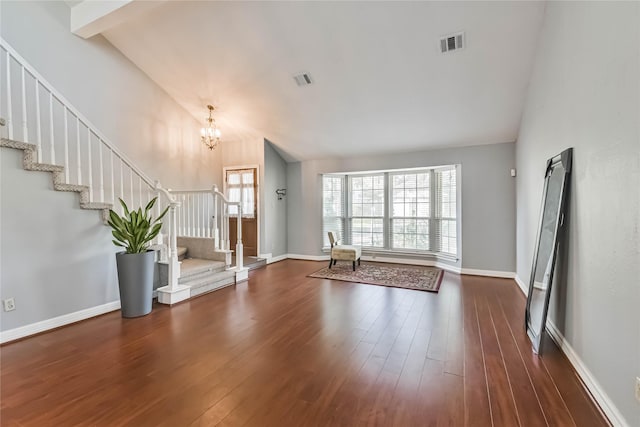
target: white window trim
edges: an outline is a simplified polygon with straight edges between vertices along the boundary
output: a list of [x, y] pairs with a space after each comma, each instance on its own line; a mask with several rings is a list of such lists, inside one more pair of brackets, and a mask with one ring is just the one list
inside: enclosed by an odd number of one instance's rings
[[[385, 213], [383, 221], [384, 239], [385, 248], [369, 247], [363, 246], [363, 253], [374, 255], [408, 255], [453, 262], [461, 261], [462, 243], [462, 236], [461, 195], [462, 191], [461, 164], [446, 165], [386, 170], [379, 170], [321, 174], [321, 176], [328, 176], [339, 177], [344, 180], [344, 208], [345, 212], [344, 221], [344, 236], [340, 237], [345, 244], [351, 243], [349, 240], [351, 235], [350, 188], [349, 177], [354, 176], [385, 175]], [[433, 179], [430, 179], [430, 189], [431, 193], [430, 202], [430, 228], [429, 233], [431, 245], [432, 225], [439, 220], [456, 220], [456, 255], [445, 252], [404, 249], [391, 249], [391, 222], [393, 218], [390, 211], [392, 207], [390, 198], [392, 189], [389, 183], [389, 176], [394, 174], [413, 173], [430, 170], [432, 178], [436, 171], [447, 170], [456, 170], [456, 218], [435, 218], [435, 198], [433, 194], [436, 190]], [[331, 248], [323, 246], [321, 249], [323, 253], [329, 253]], [[322, 200], [322, 181], [321, 179], [320, 195]], [[421, 217], [411, 217], [408, 219], [425, 219]]]

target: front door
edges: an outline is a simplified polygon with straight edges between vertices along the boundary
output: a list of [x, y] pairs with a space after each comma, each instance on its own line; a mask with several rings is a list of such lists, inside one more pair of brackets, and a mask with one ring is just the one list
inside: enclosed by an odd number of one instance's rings
[[[258, 251], [257, 244], [257, 226], [258, 222], [257, 201], [257, 169], [253, 168], [244, 168], [240, 169], [227, 169], [225, 173], [225, 185], [227, 198], [232, 202], [237, 202], [242, 201], [242, 237], [245, 256], [257, 256]], [[237, 239], [237, 220], [238, 214], [236, 206], [230, 206], [229, 231], [231, 249], [235, 251], [235, 246]]]

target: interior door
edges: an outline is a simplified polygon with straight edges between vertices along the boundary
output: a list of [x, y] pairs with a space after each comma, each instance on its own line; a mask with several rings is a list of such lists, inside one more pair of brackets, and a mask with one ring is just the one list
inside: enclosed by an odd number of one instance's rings
[[[258, 217], [257, 204], [257, 168], [243, 168], [241, 169], [227, 169], [225, 173], [225, 188], [227, 198], [233, 202], [237, 202], [242, 201], [242, 237], [245, 256], [257, 256], [258, 251], [257, 232]], [[229, 208], [230, 217], [229, 222], [229, 230], [231, 249], [235, 251], [235, 244], [237, 240], [237, 218], [238, 216], [237, 207], [231, 205]]]

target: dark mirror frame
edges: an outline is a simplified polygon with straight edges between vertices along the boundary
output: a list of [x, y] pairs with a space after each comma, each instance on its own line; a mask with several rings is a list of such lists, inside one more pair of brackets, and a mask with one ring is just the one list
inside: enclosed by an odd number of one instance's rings
[[[555, 269], [556, 259], [558, 248], [564, 239], [564, 234], [563, 230], [566, 207], [567, 191], [570, 180], [572, 165], [572, 158], [573, 148], [568, 149], [548, 160], [545, 173], [545, 178], [542, 205], [531, 274], [529, 284], [527, 302], [525, 314], [525, 327], [528, 335], [532, 343], [534, 352], [540, 355], [542, 348], [542, 341], [546, 328], [546, 321]], [[540, 332], [536, 334], [536, 329], [532, 326], [531, 315], [531, 306], [532, 300], [542, 233], [543, 229], [543, 222], [547, 200], [548, 187], [550, 178], [555, 168], [561, 166], [564, 168], [564, 175], [562, 181], [561, 189], [557, 203], [559, 204], [555, 221], [555, 227], [553, 237], [553, 244], [550, 255], [551, 261], [547, 285], [545, 290], [543, 310], [538, 330]]]

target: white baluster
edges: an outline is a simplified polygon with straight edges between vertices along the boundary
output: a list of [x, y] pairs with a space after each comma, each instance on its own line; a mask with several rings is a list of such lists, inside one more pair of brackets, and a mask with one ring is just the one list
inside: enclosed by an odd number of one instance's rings
[[209, 198], [209, 193], [205, 194], [206, 206], [205, 216], [206, 218], [206, 237], [210, 238], [212, 237], [211, 232], [211, 211], [210, 213], [211, 204]]
[[65, 183], [70, 183], [69, 176], [69, 161], [68, 138], [68, 109], [63, 106], [64, 112], [64, 148], [65, 170], [64, 168], [65, 174]]
[[127, 164], [129, 172], [130, 190], [130, 205], [131, 209], [135, 209], [134, 200], [134, 195], [133, 176], [133, 171], [130, 165]]
[[139, 200], [139, 204], [141, 207], [145, 207], [141, 205], [143, 205], [142, 188], [142, 180], [140, 176], [138, 176], [138, 182]]
[[124, 162], [122, 158], [120, 158], [120, 193], [119, 198], [122, 198], [120, 199], [125, 200], [124, 193], [124, 175], [123, 168], [124, 170], [123, 164]]
[[202, 237], [202, 225], [200, 212], [201, 198], [199, 193], [195, 193], [196, 204], [195, 208], [196, 210], [196, 216], [197, 220], [196, 225], [197, 223], [196, 236], [198, 237]]
[[91, 130], [87, 125], [87, 132], [88, 154], [88, 177], [89, 197], [89, 201], [92, 202], [93, 200], [93, 187], [92, 164], [92, 159], [91, 136]]
[[98, 138], [98, 150], [99, 172], [99, 186], [100, 202], [105, 203], [104, 194], [104, 176], [103, 153], [103, 143], [102, 139]]
[[115, 204], [115, 189], [114, 168], [114, 151], [110, 149], [110, 169], [111, 189], [111, 198], [112, 204], [116, 205]]
[[25, 69], [25, 68], [21, 66], [21, 85], [22, 107], [22, 116], [23, 138], [23, 142], [30, 142], [28, 136], [27, 116], [26, 95]]
[[13, 139], [13, 119], [12, 102], [11, 79], [11, 70], [10, 72], [11, 64], [11, 56], [8, 51], [6, 54], [6, 70], [7, 92], [7, 119], [8, 135], [9, 139]]
[[82, 186], [82, 178], [81, 153], [80, 130], [80, 120], [76, 115], [76, 151], [77, 173], [77, 184]]
[[184, 227], [182, 223], [182, 216], [183, 218], [182, 211], [183, 207], [182, 205], [178, 211], [178, 231], [180, 234], [180, 235], [184, 236]]
[[50, 142], [51, 164], [56, 164], [55, 147], [54, 138], [54, 134], [53, 111], [53, 94], [49, 91], [49, 114]]
[[41, 120], [40, 95], [40, 82], [36, 79], [35, 93], [36, 99], [36, 121], [37, 143], [37, 158], [39, 163], [42, 163], [42, 143]]
[[194, 206], [193, 195], [189, 193], [189, 208], [188, 206], [189, 211], [190, 225], [191, 223], [190, 231], [190, 235], [191, 237], [195, 237], [195, 228], [196, 228], [194, 212]]

